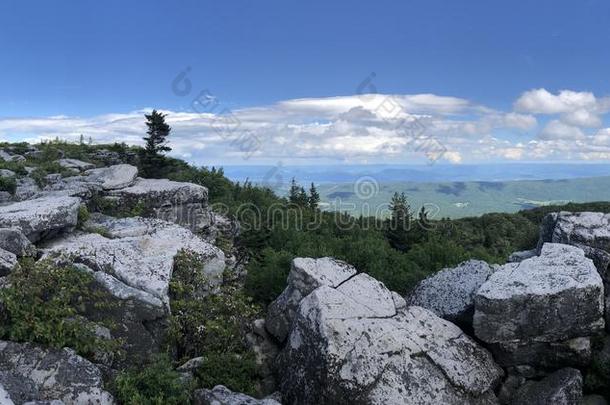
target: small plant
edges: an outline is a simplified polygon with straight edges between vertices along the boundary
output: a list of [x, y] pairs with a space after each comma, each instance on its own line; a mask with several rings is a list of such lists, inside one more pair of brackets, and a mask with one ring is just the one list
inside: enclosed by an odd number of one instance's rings
[[8, 276], [9, 286], [0, 290], [0, 300], [3, 309], [0, 324], [0, 336], [4, 339], [39, 343], [58, 348], [71, 347], [83, 356], [90, 356], [96, 352], [105, 351], [112, 352], [118, 349], [117, 342], [98, 337], [95, 332], [96, 324], [84, 317], [87, 305], [92, 302], [100, 309], [111, 307], [107, 293], [94, 289], [92, 276], [71, 266], [60, 266], [49, 260], [34, 262], [31, 258], [21, 259], [20, 265]]
[[190, 403], [190, 386], [181, 379], [179, 373], [173, 370], [172, 364], [166, 356], [160, 356], [147, 366], [132, 370], [120, 372], [115, 381], [115, 390], [118, 398], [124, 405], [180, 405]]
[[199, 381], [198, 382], [202, 387], [211, 388], [220, 384], [227, 386], [232, 390], [256, 397], [258, 395], [257, 384], [258, 378], [256, 361], [253, 352], [248, 352], [239, 354], [224, 352], [209, 352], [203, 356], [204, 358], [202, 366], [196, 370], [195, 374]]
[[16, 186], [16, 181], [14, 177], [0, 177], [0, 191], [8, 192], [12, 195], [15, 193], [17, 185]]
[[84, 224], [90, 219], [90, 214], [86, 205], [82, 204], [79, 206], [77, 223], [79, 228], [83, 228]]

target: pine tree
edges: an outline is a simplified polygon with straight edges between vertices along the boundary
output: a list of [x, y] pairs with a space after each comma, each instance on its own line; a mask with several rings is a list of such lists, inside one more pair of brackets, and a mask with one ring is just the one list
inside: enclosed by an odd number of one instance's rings
[[298, 203], [299, 191], [299, 187], [295, 179], [296, 178], [292, 178], [289, 193], [289, 203], [297, 205]]
[[320, 196], [313, 182], [311, 184], [309, 197], [308, 200], [308, 204], [311, 209], [316, 210], [318, 207], [320, 200]]
[[145, 114], [147, 128], [147, 136], [143, 138], [145, 142], [145, 147], [141, 155], [141, 166], [144, 177], [158, 177], [162, 174], [162, 170], [165, 162], [163, 154], [172, 150], [167, 144], [167, 136], [170, 134], [171, 128], [165, 121], [166, 115], [153, 110], [151, 114]]
[[410, 225], [412, 218], [407, 198], [404, 193], [399, 194], [395, 192], [391, 200], [390, 205], [391, 216], [389, 221], [389, 225], [386, 231], [386, 236], [393, 248], [404, 251], [408, 250], [410, 235]]

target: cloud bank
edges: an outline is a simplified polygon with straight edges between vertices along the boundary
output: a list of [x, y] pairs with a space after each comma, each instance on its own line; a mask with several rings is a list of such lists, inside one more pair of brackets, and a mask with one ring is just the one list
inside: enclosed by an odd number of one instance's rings
[[[193, 100], [190, 111], [164, 111], [172, 128], [171, 143], [173, 154], [197, 164], [308, 164], [340, 162], [361, 163], [417, 163], [430, 161], [432, 144], [437, 148], [433, 157], [442, 162], [458, 163], [507, 161], [602, 160], [610, 158], [610, 127], [603, 126], [610, 108], [610, 97], [598, 97], [592, 93], [563, 90], [553, 93], [545, 89], [532, 89], [521, 94], [510, 111], [499, 111], [462, 98], [430, 94], [374, 94], [286, 100], [275, 104], [229, 110], [208, 93]], [[126, 113], [107, 114], [91, 117], [56, 116], [52, 117], [0, 118], [0, 140], [25, 140], [32, 142], [56, 138], [77, 141], [81, 134], [97, 143], [120, 142], [139, 145], [145, 132], [144, 115], [150, 108]]]

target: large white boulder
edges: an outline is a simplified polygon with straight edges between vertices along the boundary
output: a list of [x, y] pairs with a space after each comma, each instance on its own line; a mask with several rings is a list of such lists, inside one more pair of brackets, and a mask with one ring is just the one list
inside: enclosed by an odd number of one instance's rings
[[136, 179], [138, 172], [137, 168], [134, 166], [126, 164], [120, 164], [97, 169], [89, 170], [85, 172], [86, 180], [93, 182], [100, 183], [104, 190], [112, 190], [124, 188], [133, 185]]
[[82, 161], [77, 159], [70, 159], [66, 158], [64, 159], [60, 159], [56, 161], [60, 166], [64, 168], [77, 170], [82, 171], [95, 168], [95, 165], [91, 163]]
[[[566, 355], [565, 350], [573, 345], [575, 356], [582, 356], [584, 342], [574, 339], [591, 336], [604, 329], [604, 290], [602, 281], [592, 261], [586, 257], [581, 249], [568, 245], [547, 243], [542, 247], [540, 256], [505, 265], [491, 275], [478, 291], [475, 298], [474, 330], [477, 337], [486, 343], [498, 345], [499, 361], [506, 365], [516, 359], [520, 359], [533, 365], [537, 362], [549, 367], [551, 359]], [[522, 355], [541, 345], [546, 348], [546, 357], [528, 358]]]
[[291, 268], [288, 278], [287, 287], [277, 299], [269, 305], [265, 324], [268, 331], [279, 341], [284, 341], [290, 331], [291, 325], [297, 312], [300, 301], [307, 295], [317, 288], [324, 285], [332, 287], [336, 287], [357, 273], [355, 268], [344, 262], [331, 258], [326, 257], [318, 259], [306, 258], [296, 258], [292, 261]]
[[44, 197], [20, 202], [4, 206], [0, 206], [0, 227], [4, 228], [11, 227], [15, 227], [19, 229], [27, 236], [30, 241], [35, 242], [46, 237], [53, 236], [62, 231], [73, 228], [77, 223], [80, 199], [75, 197]]
[[438, 316], [453, 322], [461, 324], [471, 324], [474, 310], [474, 297], [476, 292], [495, 270], [491, 265], [479, 260], [469, 260], [453, 268], [446, 268], [421, 281], [407, 297], [407, 304], [420, 306], [432, 311]]
[[[496, 402], [493, 390], [503, 372], [494, 362], [490, 354], [453, 324], [438, 317], [424, 308], [412, 306], [406, 307], [404, 301], [378, 281], [365, 274], [358, 274], [332, 286], [327, 284], [319, 286], [301, 300], [286, 344], [278, 358], [280, 387], [287, 403], [341, 404], [356, 403], [379, 404], [491, 404]], [[332, 267], [328, 266], [327, 280], [335, 277]]]
[[62, 401], [67, 405], [95, 404], [100, 405], [110, 405], [115, 403], [111, 394], [104, 390], [101, 371], [93, 364], [87, 360], [79, 356], [72, 349], [51, 349], [28, 343], [19, 343], [4, 341], [0, 341], [0, 384], [4, 389], [6, 404], [10, 400], [17, 405], [30, 401]]

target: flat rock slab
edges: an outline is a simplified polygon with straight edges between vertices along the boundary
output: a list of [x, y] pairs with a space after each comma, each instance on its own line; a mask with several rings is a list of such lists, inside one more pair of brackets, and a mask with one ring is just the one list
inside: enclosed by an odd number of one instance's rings
[[421, 281], [407, 297], [407, 304], [420, 306], [430, 310], [438, 316], [453, 322], [471, 324], [474, 310], [474, 297], [476, 292], [494, 271], [494, 268], [485, 262], [478, 260], [469, 260], [453, 268], [447, 268]]
[[95, 165], [89, 162], [85, 162], [80, 160], [74, 159], [60, 159], [57, 161], [59, 165], [65, 168], [78, 170], [82, 171], [95, 168]]
[[128, 187], [133, 185], [137, 177], [138, 171], [136, 167], [128, 164], [120, 164], [102, 168], [89, 170], [85, 172], [87, 181], [93, 181], [91, 182], [101, 183], [102, 188], [105, 190], [114, 190]]
[[115, 198], [118, 205], [127, 210], [137, 209], [142, 212], [143, 216], [158, 218], [185, 226], [196, 232], [201, 231], [211, 225], [211, 212], [207, 209], [208, 197], [208, 191], [206, 187], [190, 183], [173, 181], [165, 179], [146, 179], [138, 178], [132, 186], [116, 190], [109, 190], [108, 195]]
[[27, 236], [30, 241], [35, 242], [47, 236], [51, 236], [63, 230], [76, 226], [78, 217], [78, 211], [80, 204], [80, 199], [75, 197], [44, 197], [20, 202], [4, 206], [0, 206], [0, 227], [4, 228], [15, 227], [19, 229]]
[[551, 342], [591, 335], [603, 329], [604, 293], [603, 282], [592, 261], [586, 258], [582, 250], [569, 245], [548, 243], [542, 247], [540, 256], [527, 259], [519, 263], [510, 263], [503, 266], [489, 277], [476, 294], [475, 301], [474, 328], [476, 336], [488, 343], [496, 343], [514, 340], [523, 341]]
[[128, 286], [149, 294], [167, 305], [169, 301], [168, 292], [175, 257], [179, 250], [183, 249], [195, 252], [200, 256], [204, 264], [202, 271], [213, 286], [220, 283], [225, 266], [223, 253], [216, 247], [206, 242], [183, 227], [157, 219], [135, 217], [119, 219], [97, 215], [86, 227], [99, 229], [105, 236], [95, 233], [88, 234], [82, 233], [70, 235], [47, 244], [44, 257], [64, 256], [76, 262], [83, 263], [94, 270], [109, 274]]
[[259, 400], [244, 394], [234, 392], [219, 384], [212, 389], [202, 389], [196, 390], [193, 394], [193, 404], [196, 405], [281, 405], [280, 403], [273, 399], [268, 398]]
[[28, 343], [19, 343], [4, 341], [0, 341], [0, 382], [5, 392], [16, 405], [29, 401], [47, 401], [58, 400], [67, 405], [95, 404], [102, 405], [115, 404], [112, 395], [103, 388], [102, 373], [94, 364], [76, 354], [72, 349], [51, 349]]

